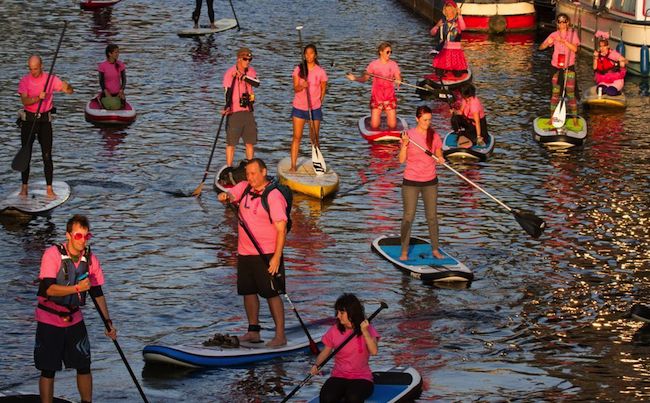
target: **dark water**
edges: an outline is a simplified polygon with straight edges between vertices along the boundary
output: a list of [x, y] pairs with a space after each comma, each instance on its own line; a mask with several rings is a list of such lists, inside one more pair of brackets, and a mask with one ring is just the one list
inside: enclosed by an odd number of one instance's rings
[[[300, 355], [253, 367], [195, 372], [142, 370], [141, 347], [153, 343], [189, 343], [242, 323], [243, 306], [235, 293], [234, 219], [218, 204], [208, 182], [201, 199], [171, 197], [168, 191], [190, 192], [200, 183], [218, 122], [217, 110], [222, 105], [221, 78], [241, 45], [254, 49], [254, 66], [262, 80], [255, 109], [261, 138], [257, 154], [273, 164], [288, 154], [290, 139], [290, 73], [298, 58], [296, 25], [304, 24], [303, 39], [318, 44], [321, 62], [330, 76], [322, 134], [324, 155], [341, 176], [340, 196], [323, 204], [297, 195], [287, 250], [290, 295], [304, 319], [315, 319], [331, 314], [333, 301], [341, 292], [356, 292], [374, 311], [380, 298], [390, 306], [375, 321], [383, 338], [373, 368], [409, 363], [421, 372], [425, 381], [422, 400], [460, 401], [549, 400], [630, 400], [650, 397], [650, 334], [624, 316], [633, 303], [648, 301], [650, 199], [648, 191], [648, 99], [638, 96], [638, 80], [626, 83], [629, 106], [625, 112], [585, 115], [590, 127], [585, 147], [563, 153], [547, 151], [533, 141], [531, 121], [547, 109], [549, 55], [535, 50], [543, 35], [465, 36], [465, 48], [498, 145], [490, 162], [457, 168], [513, 208], [530, 208], [546, 219], [549, 228], [539, 241], [531, 240], [506, 211], [443, 168], [441, 179], [439, 205], [442, 244], [473, 270], [477, 279], [468, 290], [438, 289], [404, 276], [369, 251], [372, 238], [397, 231], [401, 214], [400, 175], [396, 146], [367, 145], [357, 133], [357, 119], [367, 111], [369, 86], [346, 81], [343, 71], [363, 68], [373, 57], [377, 42], [390, 39], [404, 78], [413, 83], [428, 71], [429, 25], [390, 1], [235, 2], [242, 28], [199, 40], [179, 39], [174, 32], [190, 24], [191, 1], [125, 0], [110, 11], [81, 12], [74, 1], [27, 2], [3, 0], [0, 5], [3, 34], [0, 42], [1, 172], [2, 191], [14, 190], [20, 179], [9, 167], [19, 143], [14, 114], [20, 105], [15, 91], [30, 52], [40, 51], [48, 68], [64, 19], [70, 23], [55, 71], [75, 87], [75, 95], [55, 97], [59, 115], [55, 124], [55, 176], [72, 184], [73, 197], [49, 216], [19, 219], [2, 218], [0, 234], [0, 303], [4, 314], [0, 324], [0, 388], [36, 392], [38, 375], [32, 363], [36, 282], [41, 254], [46, 246], [64, 239], [64, 223], [72, 213], [85, 213], [91, 218], [94, 251], [101, 258], [107, 277], [106, 293], [124, 351], [151, 401], [277, 401], [305, 376], [311, 357]], [[83, 120], [83, 105], [97, 90], [95, 67], [109, 41], [118, 43], [128, 67], [128, 97], [140, 114], [133, 126], [118, 130], [95, 128]], [[96, 314], [85, 309], [93, 346], [95, 401], [137, 401], [140, 397], [113, 346], [103, 335]], [[58, 373], [55, 393], [77, 399], [73, 371]], [[421, 102], [407, 87], [400, 94], [400, 110], [414, 124], [413, 111]], [[435, 102], [435, 124], [442, 132], [448, 128], [448, 106]], [[578, 68], [581, 87], [590, 85], [590, 58], [582, 57]], [[317, 393], [322, 377], [302, 390], [301, 398]], [[35, 152], [32, 179], [42, 179], [40, 156]], [[227, 2], [218, 1], [217, 18], [232, 16]], [[223, 137], [213, 167], [222, 164]], [[425, 234], [426, 228], [420, 221], [413, 232]], [[271, 322], [263, 304], [264, 323]]]

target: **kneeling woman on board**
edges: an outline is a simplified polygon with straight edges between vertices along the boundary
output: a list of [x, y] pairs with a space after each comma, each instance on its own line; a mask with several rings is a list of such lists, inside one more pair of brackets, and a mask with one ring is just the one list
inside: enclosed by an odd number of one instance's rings
[[378, 344], [379, 334], [375, 329], [365, 318], [364, 309], [360, 301], [355, 295], [346, 293], [340, 296], [336, 301], [334, 305], [337, 321], [325, 334], [322, 339], [324, 346], [310, 371], [313, 376], [318, 373], [318, 365], [326, 359], [334, 349], [342, 343], [354, 332], [358, 335], [344, 346], [334, 357], [334, 366], [330, 377], [324, 384], [320, 392], [320, 403], [357, 402], [362, 402], [372, 395], [374, 389], [373, 376], [368, 362], [369, 356], [378, 354]]
[[[400, 260], [408, 260], [408, 252], [412, 223], [414, 219], [419, 195], [421, 192], [424, 205], [432, 249], [432, 255], [438, 259], [444, 258], [439, 249], [437, 214], [437, 195], [438, 179], [436, 173], [436, 158], [439, 163], [445, 162], [442, 152], [442, 142], [439, 135], [430, 126], [433, 111], [427, 106], [419, 106], [416, 111], [417, 126], [402, 133], [401, 147], [399, 154], [399, 163], [406, 163], [402, 185], [403, 215], [401, 226], [401, 253]], [[435, 159], [420, 148], [424, 147], [435, 156]]]
[[451, 121], [452, 128], [458, 135], [458, 146], [464, 148], [469, 148], [477, 144], [483, 146], [487, 137], [487, 125], [484, 108], [476, 95], [476, 88], [472, 83], [463, 87], [461, 91], [462, 99], [461, 104], [459, 109], [454, 111]]
[[597, 31], [595, 35], [598, 45], [598, 49], [594, 51], [593, 66], [595, 74], [595, 80], [598, 88], [601, 89], [602, 93], [611, 96], [620, 95], [624, 85], [624, 79], [626, 72], [625, 68], [626, 60], [622, 55], [615, 50], [610, 49], [609, 44], [609, 34], [602, 31]]

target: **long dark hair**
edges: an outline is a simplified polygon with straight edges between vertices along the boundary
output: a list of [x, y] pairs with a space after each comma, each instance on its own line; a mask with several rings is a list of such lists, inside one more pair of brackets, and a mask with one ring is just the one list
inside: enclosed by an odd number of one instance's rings
[[[365, 314], [363, 306], [358, 298], [354, 294], [343, 293], [336, 301], [334, 305], [335, 310], [335, 314], [339, 311], [343, 311], [347, 313], [349, 319], [353, 326], [353, 329], [356, 334], [361, 334], [360, 325], [365, 319]], [[347, 329], [337, 320], [337, 328], [342, 334]]]
[[[430, 126], [427, 130], [426, 143], [428, 149], [431, 150], [433, 145], [433, 141], [435, 133], [435, 130], [431, 127]], [[428, 106], [424, 105], [420, 105], [416, 110], [416, 118], [420, 118], [424, 113], [432, 114], [432, 110]]]
[[320, 65], [318, 61], [318, 52], [316, 47], [312, 42], [304, 47], [302, 55], [303, 55], [303, 61], [300, 63], [299, 68], [299, 76], [305, 78], [307, 77], [307, 63], [305, 58], [304, 57], [305, 54], [308, 49], [312, 49], [314, 51], [315, 55], [314, 63], [317, 65]]

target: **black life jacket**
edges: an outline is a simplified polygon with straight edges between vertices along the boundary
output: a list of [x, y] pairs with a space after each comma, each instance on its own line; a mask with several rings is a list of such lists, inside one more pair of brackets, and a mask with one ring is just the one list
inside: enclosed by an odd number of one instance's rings
[[[82, 275], [89, 272], [91, 254], [90, 247], [86, 247], [84, 252], [80, 259], [80, 264], [76, 267], [72, 259], [67, 253], [65, 245], [55, 245], [58, 249], [61, 255], [61, 264], [56, 277], [56, 285], [71, 286], [76, 285]], [[44, 295], [40, 295], [57, 304], [72, 310], [81, 306], [85, 305], [86, 296], [87, 292], [82, 292], [78, 294], [74, 293], [63, 297], [56, 297]]]
[[[270, 207], [268, 201], [268, 195], [272, 190], [277, 189], [285, 199], [287, 205], [286, 210], [287, 222], [286, 227], [287, 233], [291, 230], [292, 222], [290, 214], [293, 200], [293, 194], [290, 188], [285, 185], [279, 183], [276, 179], [272, 179], [259, 197], [261, 197], [261, 204], [269, 216], [269, 221], [273, 224], [270, 214]], [[251, 185], [249, 184], [244, 191], [240, 200], [240, 201], [250, 193], [252, 189]], [[258, 196], [250, 196], [254, 198]]]

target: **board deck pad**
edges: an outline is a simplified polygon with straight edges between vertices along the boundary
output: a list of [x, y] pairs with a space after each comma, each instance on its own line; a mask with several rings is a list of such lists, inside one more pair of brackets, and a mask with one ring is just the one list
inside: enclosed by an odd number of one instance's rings
[[20, 188], [8, 195], [5, 199], [0, 201], [0, 212], [11, 210], [15, 210], [21, 212], [31, 214], [44, 213], [64, 203], [70, 196], [70, 187], [66, 182], [60, 181], [54, 181], [52, 185], [56, 196], [55, 198], [49, 198], [46, 193], [46, 181], [29, 182], [29, 194], [25, 197], [19, 196]]
[[207, 35], [225, 31], [237, 27], [237, 21], [234, 19], [220, 19], [214, 22], [217, 28], [213, 29], [209, 26], [202, 26], [198, 28], [190, 28], [181, 30], [177, 32], [179, 37], [187, 37]]
[[410, 244], [408, 250], [408, 260], [399, 260], [401, 253], [401, 245], [382, 246], [382, 249], [392, 258], [408, 265], [435, 265], [440, 266], [457, 264], [458, 262], [455, 258], [451, 257], [440, 248], [439, 251], [443, 254], [444, 258], [440, 259], [433, 257], [430, 244], [418, 244], [414, 245]]

